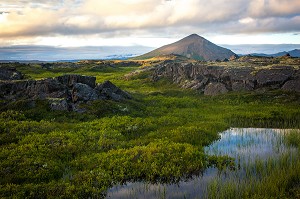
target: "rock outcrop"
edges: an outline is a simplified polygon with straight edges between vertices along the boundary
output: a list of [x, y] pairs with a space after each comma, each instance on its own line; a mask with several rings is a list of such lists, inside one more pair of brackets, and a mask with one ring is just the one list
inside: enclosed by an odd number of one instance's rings
[[213, 96], [221, 94], [224, 94], [228, 92], [228, 91], [224, 84], [223, 83], [215, 82], [214, 83], [210, 83], [205, 87], [204, 92], [205, 95], [209, 95]]
[[50, 106], [51, 110], [56, 110], [67, 111], [69, 109], [69, 105], [66, 99], [62, 98], [63, 99], [57, 98], [50, 99], [52, 98], [48, 99], [49, 101]]
[[132, 98], [129, 94], [123, 91], [113, 84], [111, 82], [107, 81], [102, 84], [96, 84], [96, 77], [77, 75], [65, 75], [57, 77], [40, 80], [5, 81], [0, 82], [0, 99], [8, 101], [15, 101], [21, 99], [49, 99], [50, 108], [53, 110], [71, 110], [75, 111], [79, 110], [78, 108], [78, 104], [90, 101], [97, 100], [111, 100], [118, 101]]
[[23, 74], [22, 76], [21, 72], [17, 71], [16, 68], [12, 67], [1, 67], [0, 65], [0, 80], [18, 80], [23, 79]]
[[289, 66], [279, 66], [268, 68], [262, 68], [260, 69], [252, 67], [234, 67], [209, 66], [204, 63], [198, 62], [194, 63], [182, 62], [166, 62], [156, 67], [156, 68], [151, 78], [155, 81], [162, 77], [171, 79], [174, 83], [178, 83], [184, 88], [190, 88], [202, 92], [206, 95], [215, 95], [225, 93], [229, 91], [249, 91], [263, 88], [270, 89], [282, 89], [288, 91], [293, 91], [300, 92], [300, 74], [298, 70]]
[[117, 101], [126, 99], [130, 99], [131, 97], [128, 93], [122, 90], [109, 81], [106, 81], [102, 84], [98, 84], [95, 89], [97, 91], [100, 93], [100, 98], [105, 99], [110, 99], [115, 100]]
[[300, 92], [300, 79], [295, 79], [297, 80], [290, 80], [285, 83], [282, 87], [283, 90], [295, 92]]

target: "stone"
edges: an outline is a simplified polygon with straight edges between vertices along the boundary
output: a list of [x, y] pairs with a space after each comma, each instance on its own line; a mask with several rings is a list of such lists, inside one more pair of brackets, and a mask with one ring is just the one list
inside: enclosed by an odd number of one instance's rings
[[50, 109], [52, 110], [67, 111], [69, 106], [68, 105], [67, 100], [63, 98], [49, 98], [48, 101], [50, 105]]
[[264, 69], [260, 70], [256, 73], [255, 78], [257, 82], [257, 86], [260, 87], [264, 87], [279, 84], [277, 85], [281, 85], [285, 82], [293, 75], [294, 72], [295, 71], [290, 68], [277, 68], [273, 69]]
[[100, 84], [95, 87], [95, 91], [96, 89], [100, 94], [100, 98], [105, 99], [111, 99], [117, 101], [119, 101], [125, 99], [131, 99], [131, 97], [127, 92], [123, 91], [119, 88], [113, 84], [109, 81], [106, 81], [102, 84]]
[[208, 78], [203, 78], [202, 81], [196, 84], [192, 87], [191, 88], [191, 89], [196, 90], [203, 90], [207, 84], [209, 80]]
[[233, 82], [232, 85], [232, 90], [235, 91], [242, 91], [246, 90], [245, 87], [244, 83], [242, 82]]
[[285, 83], [282, 87], [281, 89], [287, 91], [296, 92], [300, 92], [300, 79], [295, 79], [297, 80], [290, 80]]
[[76, 83], [80, 83], [85, 84], [91, 87], [91, 88], [95, 88], [95, 85], [96, 77], [89, 76], [85, 76], [81, 75], [69, 74], [71, 75], [65, 75], [54, 78], [57, 79], [60, 83], [69, 87], [71, 87]]
[[182, 84], [182, 88], [190, 88], [194, 86], [200, 82], [198, 80], [194, 80], [190, 81], [186, 80], [186, 82]]
[[109, 92], [116, 92], [119, 88], [109, 81], [105, 81], [104, 83], [100, 84], [97, 85], [95, 89], [101, 92], [103, 89], [107, 89], [111, 91]]
[[250, 82], [246, 80], [247, 81], [239, 82], [233, 82], [232, 85], [232, 91], [249, 91], [254, 90], [254, 84], [250, 84], [252, 83]]
[[70, 104], [72, 112], [73, 111], [79, 113], [84, 113], [88, 110], [86, 109], [81, 107], [81, 104], [83, 104], [79, 102], [77, 103], [72, 103]]
[[23, 76], [21, 72], [17, 71], [17, 69], [13, 67], [0, 67], [0, 80], [19, 80], [23, 79]]
[[35, 99], [57, 98], [66, 98], [68, 94], [68, 88], [67, 86], [62, 84], [58, 81], [56, 79], [48, 78], [49, 79], [40, 80], [33, 82], [31, 82], [28, 86], [26, 90], [27, 91], [26, 94], [31, 97]]
[[111, 100], [118, 101], [126, 99], [131, 99], [131, 97], [127, 92], [123, 91], [119, 88], [109, 81], [103, 83], [96, 86], [95, 82], [96, 78], [94, 77], [75, 75], [66, 75], [53, 78], [49, 78], [41, 80], [34, 80], [12, 81], [0, 81], [0, 100], [13, 101], [21, 99], [29, 100], [44, 99], [48, 99], [50, 106], [51, 110], [72, 110], [78, 112], [83, 112], [87, 110], [80, 108], [79, 104], [83, 102], [87, 103], [91, 101], [98, 100]]
[[124, 99], [125, 98], [121, 95], [119, 95], [115, 93], [111, 93], [110, 98], [115, 101], [120, 101]]
[[91, 101], [96, 100], [98, 99], [98, 95], [96, 91], [88, 85], [86, 84], [80, 83], [76, 83], [73, 85], [72, 94], [72, 100], [73, 102], [82, 101]]
[[29, 96], [27, 94], [27, 92], [28, 86], [35, 82], [36, 81], [32, 81], [28, 80], [30, 81], [10, 81], [0, 82], [0, 99], [8, 100], [25, 98], [29, 98]]
[[226, 87], [223, 83], [217, 82], [212, 82], [214, 83], [210, 83], [205, 87], [204, 91], [204, 95], [208, 95], [213, 96], [221, 94], [224, 94], [228, 92], [227, 88]]
[[[190, 88], [195, 90], [204, 91], [209, 82], [220, 82], [225, 86], [226, 90], [241, 91], [250, 91], [259, 89], [262, 90], [272, 90], [281, 88], [287, 81], [291, 80], [300, 79], [300, 70], [290, 66], [274, 66], [267, 68], [260, 69], [257, 67], [237, 67], [209, 66], [202, 62], [196, 62], [192, 63], [186, 62], [176, 62], [164, 62], [156, 67], [152, 75], [152, 80], [156, 81], [162, 78], [170, 79], [175, 83], [180, 84], [184, 88]], [[247, 62], [252, 62], [248, 59], [253, 58], [250, 56], [242, 57]], [[296, 83], [290, 83], [290, 86], [296, 89]]]

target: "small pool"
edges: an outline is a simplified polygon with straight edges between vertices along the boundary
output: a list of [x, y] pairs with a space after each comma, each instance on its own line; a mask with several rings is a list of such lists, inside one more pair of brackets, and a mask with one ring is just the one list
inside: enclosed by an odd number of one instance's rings
[[296, 148], [285, 145], [283, 137], [292, 130], [253, 128], [232, 128], [221, 133], [220, 134], [220, 139], [216, 141], [209, 146], [204, 148], [206, 153], [212, 155], [227, 155], [235, 159], [236, 169], [234, 170], [226, 169], [222, 171], [215, 168], [208, 168], [200, 176], [194, 176], [190, 179], [186, 181], [181, 181], [176, 184], [154, 184], [143, 182], [129, 182], [125, 185], [117, 185], [108, 190], [107, 194], [107, 198], [160, 198], [207, 198], [214, 187], [216, 183], [225, 183], [230, 181], [238, 183], [250, 178], [253, 180], [260, 180], [262, 171], [274, 166], [278, 160], [284, 156], [286, 157], [286, 161], [294, 162], [297, 158], [297, 150]]

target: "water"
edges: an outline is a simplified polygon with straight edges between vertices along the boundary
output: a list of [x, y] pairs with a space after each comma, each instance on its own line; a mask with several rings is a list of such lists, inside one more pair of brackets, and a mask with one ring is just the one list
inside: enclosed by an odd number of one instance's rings
[[111, 188], [107, 193], [107, 198], [206, 198], [210, 187], [217, 179], [223, 183], [230, 181], [238, 182], [249, 177], [250, 176], [260, 180], [259, 170], [261, 165], [266, 166], [267, 162], [274, 162], [285, 154], [289, 154], [289, 161], [293, 161], [296, 157], [297, 150], [295, 148], [286, 146], [283, 141], [283, 136], [291, 130], [269, 129], [247, 128], [233, 128], [219, 134], [221, 135], [220, 140], [216, 141], [204, 149], [206, 153], [212, 155], [226, 155], [235, 158], [235, 164], [238, 169], [233, 171], [228, 169], [221, 171], [215, 168], [209, 168], [204, 171], [202, 175], [194, 177], [187, 181], [181, 181], [177, 184], [154, 184], [143, 182], [130, 182], [125, 185], [118, 185]]

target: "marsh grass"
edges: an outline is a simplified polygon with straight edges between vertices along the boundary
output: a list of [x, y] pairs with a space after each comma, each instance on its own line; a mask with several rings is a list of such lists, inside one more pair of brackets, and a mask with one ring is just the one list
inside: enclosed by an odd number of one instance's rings
[[285, 140], [288, 145], [295, 146], [295, 147], [300, 148], [300, 130], [292, 130], [290, 133], [285, 136]]
[[299, 188], [300, 172], [299, 168], [300, 164], [299, 160], [299, 156], [295, 157], [291, 159], [290, 154], [284, 154], [278, 159], [273, 159], [269, 158], [264, 164], [260, 161], [256, 161], [254, 165], [245, 165], [246, 171], [246, 179], [236, 178], [229, 180], [226, 182], [222, 182], [222, 179], [216, 179], [217, 183], [211, 183], [209, 186], [209, 198], [295, 198], [299, 197]]
[[285, 135], [289, 135], [289, 130], [253, 129], [231, 129], [222, 133], [220, 140], [216, 141], [205, 149], [206, 153], [211, 155], [215, 154], [218, 157], [226, 155], [234, 157], [235, 163], [232, 167], [224, 166], [218, 166], [218, 169], [214, 168], [217, 164], [213, 165], [198, 176], [194, 176], [186, 181], [182, 179], [177, 185], [169, 184], [149, 184], [146, 182], [139, 182], [131, 183], [127, 186], [119, 186], [110, 190], [108, 194], [109, 198], [125, 198], [129, 196], [136, 198], [146, 197], [147, 198], [161, 198], [160, 190], [165, 190], [165, 198], [172, 198], [245, 198], [296, 198], [297, 192], [296, 192], [299, 180], [299, 154], [296, 148], [285, 145]]
[[[212, 182], [210, 184], [208, 188], [208, 198], [297, 198], [299, 193], [300, 173], [299, 165], [300, 167], [299, 153], [293, 146], [289, 147], [285, 142], [295, 135], [293, 130], [289, 130], [279, 137], [272, 141], [273, 137], [269, 138], [265, 141], [272, 142], [274, 153], [278, 155], [270, 155], [266, 158], [256, 157], [254, 153], [250, 153], [248, 158], [241, 161], [244, 162], [240, 168], [230, 175], [232, 176], [224, 180], [222, 176], [217, 178]], [[264, 148], [258, 144], [257, 147], [263, 152]], [[239, 156], [235, 159], [240, 159], [240, 154]]]

